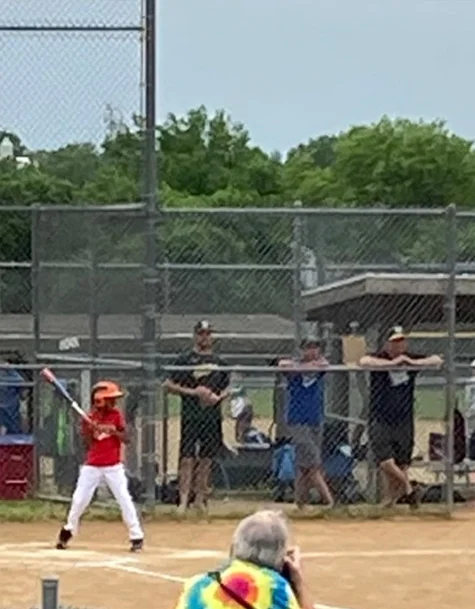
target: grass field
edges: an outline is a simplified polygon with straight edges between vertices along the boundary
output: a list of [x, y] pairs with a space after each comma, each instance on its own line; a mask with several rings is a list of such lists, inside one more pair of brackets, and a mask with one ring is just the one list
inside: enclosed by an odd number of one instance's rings
[[[415, 406], [416, 418], [427, 420], [443, 420], [445, 415], [445, 395], [444, 386], [438, 388], [418, 388], [416, 392], [416, 402]], [[261, 389], [252, 389], [247, 392], [253, 405], [255, 418], [271, 419], [273, 415], [272, 397], [273, 393], [271, 389], [265, 388]], [[174, 418], [180, 414], [180, 399], [175, 396], [169, 396], [168, 401], [168, 413], [170, 418]]]
[[[430, 433], [444, 433], [445, 405], [445, 395], [444, 386], [436, 388], [419, 387], [416, 392], [415, 417], [416, 424], [415, 453], [427, 457], [429, 438]], [[178, 448], [180, 440], [180, 399], [175, 396], [168, 396], [168, 421], [167, 425], [168, 433], [168, 472], [176, 472], [178, 467]], [[248, 394], [252, 402], [254, 410], [254, 423], [263, 433], [270, 433], [273, 417], [273, 410], [272, 401], [273, 391], [267, 388], [249, 390]], [[235, 442], [234, 422], [225, 410], [224, 414], [223, 431], [225, 441], [228, 446], [232, 446]], [[160, 423], [158, 423], [157, 433], [159, 433]], [[422, 472], [417, 472], [419, 477]]]

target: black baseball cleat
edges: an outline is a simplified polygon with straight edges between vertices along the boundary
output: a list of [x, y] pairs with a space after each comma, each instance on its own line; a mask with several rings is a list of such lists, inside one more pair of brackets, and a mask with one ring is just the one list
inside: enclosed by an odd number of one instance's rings
[[63, 550], [67, 549], [68, 542], [69, 542], [72, 537], [72, 533], [66, 529], [62, 528], [60, 532], [56, 546], [56, 549]]
[[140, 552], [143, 548], [143, 539], [138, 539], [134, 540], [131, 540], [131, 544], [130, 549], [131, 552]]

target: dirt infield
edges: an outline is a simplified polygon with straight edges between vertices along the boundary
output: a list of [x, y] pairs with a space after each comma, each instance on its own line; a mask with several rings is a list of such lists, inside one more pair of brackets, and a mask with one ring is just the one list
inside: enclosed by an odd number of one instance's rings
[[[21, 609], [38, 605], [40, 594], [39, 577], [55, 575], [60, 577], [61, 604], [98, 609], [134, 609], [138, 607], [155, 607], [159, 609], [173, 609], [181, 587], [182, 579], [220, 564], [225, 557], [234, 524], [221, 522], [207, 523], [173, 522], [148, 524], [146, 550], [138, 556], [128, 554], [125, 531], [120, 524], [85, 522], [77, 542], [66, 553], [51, 549], [58, 528], [53, 524], [0, 524], [0, 595], [2, 608]], [[400, 518], [394, 521], [362, 522], [299, 521], [293, 523], [293, 533], [304, 554], [308, 584], [316, 603], [329, 609], [418, 609], [422, 607], [440, 607], [446, 609], [470, 609], [473, 605], [475, 585], [471, 574], [475, 556], [475, 513], [465, 508], [454, 521], [417, 520]]]

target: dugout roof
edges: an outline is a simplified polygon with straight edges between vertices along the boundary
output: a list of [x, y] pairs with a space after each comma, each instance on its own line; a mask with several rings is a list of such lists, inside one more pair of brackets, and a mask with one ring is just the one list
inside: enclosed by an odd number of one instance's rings
[[[315, 322], [333, 322], [338, 333], [347, 331], [350, 323], [355, 321], [359, 322], [361, 330], [365, 331], [377, 325], [385, 328], [398, 323], [408, 329], [416, 327], [438, 327], [445, 322], [446, 312], [447, 274], [409, 273], [402, 274], [390, 273], [367, 273], [324, 285], [303, 293], [303, 302], [307, 320]], [[475, 324], [475, 275], [459, 274], [456, 278], [457, 301], [456, 299], [457, 319], [465, 324]]]

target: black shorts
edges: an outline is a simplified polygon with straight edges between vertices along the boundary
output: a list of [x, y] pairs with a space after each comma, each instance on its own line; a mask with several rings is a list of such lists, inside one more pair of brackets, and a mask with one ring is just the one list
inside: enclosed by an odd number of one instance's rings
[[398, 424], [391, 424], [381, 421], [371, 421], [369, 428], [369, 438], [371, 449], [378, 464], [393, 459], [399, 466], [409, 466], [411, 463], [414, 444], [414, 424], [412, 419]]
[[221, 416], [196, 416], [194, 417], [182, 417], [181, 421], [180, 450], [180, 457], [189, 458], [203, 458], [214, 459], [221, 449], [223, 442]]

